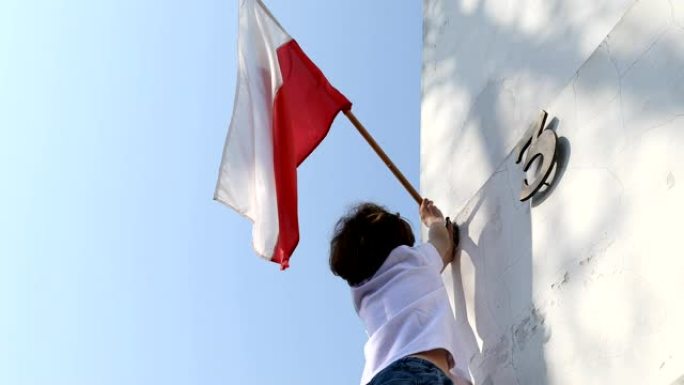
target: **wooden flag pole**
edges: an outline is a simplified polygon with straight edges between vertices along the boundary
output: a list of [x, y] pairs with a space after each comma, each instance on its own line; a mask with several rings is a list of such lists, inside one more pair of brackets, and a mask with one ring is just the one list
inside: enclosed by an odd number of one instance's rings
[[420, 205], [423, 199], [417, 191], [394, 164], [391, 160], [374, 139], [351, 111], [351, 109], [343, 110], [343, 112], [363, 137], [366, 140], [376, 153], [383, 161], [403, 186], [411, 195], [418, 205]]

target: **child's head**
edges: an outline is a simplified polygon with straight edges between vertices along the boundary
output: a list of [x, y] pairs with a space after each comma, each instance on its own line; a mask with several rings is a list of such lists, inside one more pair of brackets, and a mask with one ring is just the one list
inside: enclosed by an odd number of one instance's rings
[[415, 239], [409, 224], [398, 215], [391, 213], [381, 206], [371, 203], [362, 203], [353, 208], [337, 222], [331, 243], [330, 256], [330, 267], [333, 273], [343, 278], [351, 285], [356, 285], [373, 276], [394, 248], [401, 245], [413, 246]]

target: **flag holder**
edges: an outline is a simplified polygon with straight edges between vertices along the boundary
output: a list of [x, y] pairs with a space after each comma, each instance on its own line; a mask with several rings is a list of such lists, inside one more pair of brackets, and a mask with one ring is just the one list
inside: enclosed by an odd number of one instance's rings
[[347, 109], [342, 111], [346, 116], [386, 165], [416, 202], [420, 205], [423, 200], [421, 196], [391, 160], [361, 123], [351, 111], [351, 109]]

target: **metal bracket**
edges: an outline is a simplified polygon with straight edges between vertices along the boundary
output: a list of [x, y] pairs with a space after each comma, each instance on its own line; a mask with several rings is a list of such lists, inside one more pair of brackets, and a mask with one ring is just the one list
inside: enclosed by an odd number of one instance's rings
[[550, 129], [544, 129], [548, 114], [546, 111], [542, 110], [539, 116], [526, 132], [515, 148], [516, 160], [516, 164], [521, 163], [524, 154], [523, 171], [527, 172], [534, 163], [537, 162], [537, 167], [532, 182], [525, 178], [522, 184], [522, 189], [519, 196], [520, 201], [525, 201], [529, 199], [541, 189], [546, 183], [556, 161], [558, 139], [556, 133]]

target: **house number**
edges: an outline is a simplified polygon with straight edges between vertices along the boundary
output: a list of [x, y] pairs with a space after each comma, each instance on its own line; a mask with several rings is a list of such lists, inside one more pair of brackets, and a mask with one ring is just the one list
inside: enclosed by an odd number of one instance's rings
[[533, 176], [529, 176], [524, 179], [519, 197], [521, 202], [529, 199], [542, 188], [550, 174], [556, 161], [557, 145], [558, 140], [555, 132], [550, 129], [544, 129], [548, 115], [546, 111], [542, 110], [539, 116], [527, 131], [523, 137], [518, 143], [515, 149], [516, 159], [516, 164], [523, 162], [523, 171], [527, 172], [535, 161], [537, 161], [537, 169]]

